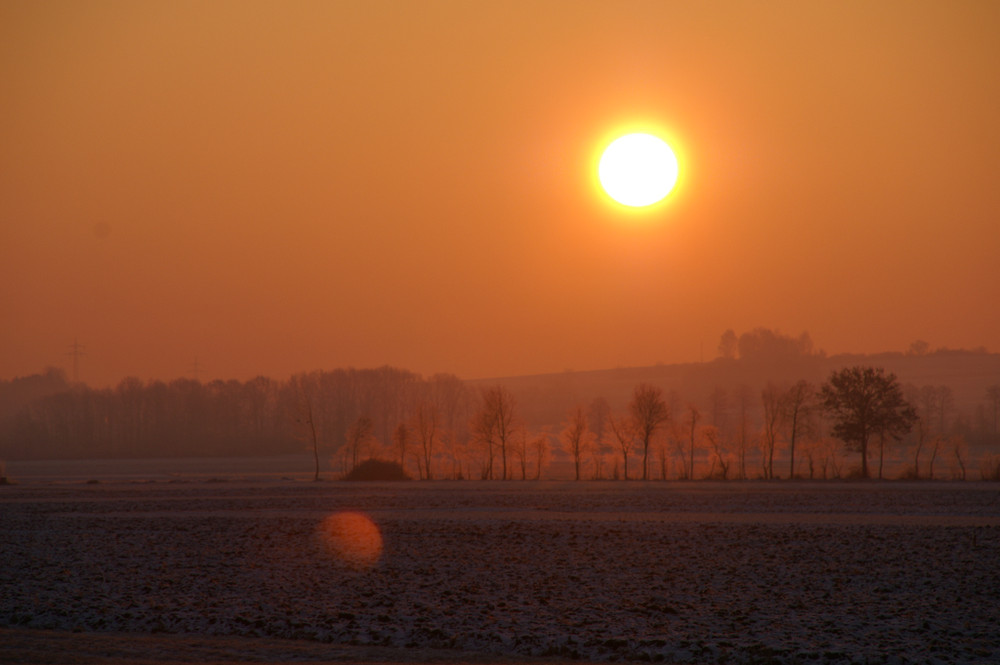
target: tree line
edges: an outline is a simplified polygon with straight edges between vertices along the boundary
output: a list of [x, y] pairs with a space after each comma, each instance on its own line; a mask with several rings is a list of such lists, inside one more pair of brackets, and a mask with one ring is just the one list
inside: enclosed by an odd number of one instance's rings
[[[909, 479], [974, 478], [1000, 480], [1000, 433], [996, 430], [1000, 403], [1000, 385], [987, 388], [986, 396], [990, 411], [986, 445], [974, 454], [968, 442], [968, 422], [955, 416], [953, 391], [945, 386], [903, 386], [894, 374], [872, 366], [852, 366], [833, 372], [821, 386], [804, 380], [783, 384], [768, 382], [758, 393], [743, 385], [731, 391], [717, 387], [709, 396], [707, 409], [646, 383], [637, 385], [626, 408], [615, 414], [602, 399], [570, 411], [562, 433], [577, 479], [587, 477], [588, 462], [592, 477], [682, 479], [707, 478], [725, 480], [796, 478], [817, 479], [890, 477], [886, 464], [891, 456], [898, 463], [892, 477]], [[640, 470], [630, 473], [629, 459], [637, 459]]]
[[[425, 377], [399, 368], [345, 369], [299, 373], [282, 382], [261, 376], [247, 381], [148, 381], [128, 377], [113, 388], [99, 389], [70, 384], [60, 369], [0, 383], [0, 459], [120, 457], [271, 455], [310, 452], [314, 477], [319, 478], [323, 468], [344, 475], [369, 458], [392, 460], [418, 478], [528, 479], [545, 477], [554, 459], [576, 479], [746, 479], [875, 477], [940, 478], [1000, 477], [999, 445], [973, 451], [946, 386], [903, 386], [894, 375], [876, 367], [854, 366], [834, 372], [821, 386], [805, 381], [714, 389], [700, 405], [650, 383], [637, 383], [626, 406], [614, 410], [602, 396], [571, 407], [560, 422], [529, 426], [522, 417], [518, 397], [501, 384], [475, 386], [447, 373]], [[988, 389], [982, 427], [992, 427], [990, 442], [1000, 444], [997, 432], [1000, 385]], [[798, 348], [809, 346], [808, 338], [798, 338]], [[896, 460], [891, 474], [886, 462]]]
[[453, 375], [438, 374], [425, 378], [404, 369], [383, 367], [372, 369], [345, 369], [299, 373], [282, 382], [262, 376], [243, 382], [233, 380], [202, 383], [188, 378], [167, 382], [125, 378], [115, 388], [97, 389], [68, 383], [62, 370], [50, 369], [41, 374], [0, 383], [0, 459], [193, 456], [274, 455], [310, 451], [316, 478], [322, 466], [345, 474], [370, 457], [394, 460], [421, 478], [539, 478], [549, 460], [549, 437], [544, 432], [530, 433], [516, 415], [514, 397], [501, 385], [477, 390]]

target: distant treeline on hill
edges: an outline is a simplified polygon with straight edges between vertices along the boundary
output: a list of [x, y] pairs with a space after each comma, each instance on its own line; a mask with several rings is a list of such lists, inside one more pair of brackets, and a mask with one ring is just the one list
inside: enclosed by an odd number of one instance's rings
[[[874, 365], [896, 374], [921, 423], [898, 442], [889, 442], [899, 474], [924, 477], [966, 476], [970, 464], [999, 453], [1000, 355], [978, 351], [929, 351], [918, 342], [907, 353], [830, 357], [814, 350], [807, 333], [794, 338], [760, 328], [738, 337], [728, 330], [719, 343], [719, 357], [710, 362], [470, 381], [443, 374], [425, 377], [400, 368], [342, 369], [298, 374], [282, 381], [260, 376], [247, 381], [146, 381], [128, 377], [113, 388], [97, 389], [68, 382], [64, 372], [53, 368], [36, 375], [0, 382], [0, 459], [113, 458], [274, 455], [310, 451], [344, 474], [368, 457], [399, 461], [414, 477], [543, 478], [554, 461], [587, 479], [627, 477], [802, 477], [836, 477], [848, 474], [853, 458], [831, 438], [830, 426], [814, 398], [796, 434], [773, 401], [803, 382], [814, 395], [835, 370], [854, 365]], [[611, 427], [627, 416], [638, 385], [653, 387], [662, 397], [667, 417], [648, 442], [641, 469]]]
[[431, 386], [442, 393], [446, 386], [459, 393], [469, 390], [459, 378], [441, 375], [426, 379], [406, 370], [384, 367], [375, 369], [343, 369], [305, 373], [280, 381], [261, 376], [247, 381], [217, 380], [205, 383], [189, 379], [144, 382], [134, 377], [124, 378], [115, 388], [97, 389], [67, 383], [64, 371], [50, 368], [43, 373], [0, 383], [0, 456], [10, 459], [89, 457], [210, 456], [283, 454], [302, 451], [310, 440], [312, 427], [319, 431], [325, 451], [336, 450], [344, 445], [349, 427], [363, 416], [373, 421], [372, 435], [388, 442], [397, 423], [404, 419], [410, 402]]

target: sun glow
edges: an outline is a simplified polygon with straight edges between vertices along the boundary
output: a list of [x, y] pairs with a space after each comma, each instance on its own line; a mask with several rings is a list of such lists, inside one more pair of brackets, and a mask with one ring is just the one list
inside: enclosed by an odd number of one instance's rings
[[667, 196], [673, 188], [678, 178], [678, 161], [673, 151], [667, 143], [656, 136], [646, 133], [631, 133], [620, 137], [611, 142], [604, 151], [598, 164], [598, 178], [603, 189], [612, 199], [623, 205], [636, 208], [653, 205]]

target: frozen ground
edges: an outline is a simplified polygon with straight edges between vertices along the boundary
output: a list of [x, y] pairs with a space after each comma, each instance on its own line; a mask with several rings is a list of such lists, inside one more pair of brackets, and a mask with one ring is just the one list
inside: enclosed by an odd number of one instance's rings
[[[0, 489], [0, 642], [0, 658], [45, 661], [46, 644], [88, 643], [92, 652], [127, 644], [138, 661], [164, 660], [165, 649], [179, 662], [231, 660], [346, 660], [344, 649], [379, 649], [354, 653], [357, 660], [439, 660], [446, 653], [467, 661], [529, 657], [707, 663], [915, 662], [1000, 663], [1000, 488], [996, 484], [800, 483], [419, 483], [380, 485], [270, 480], [198, 482], [31, 483]], [[363, 511], [380, 527], [385, 547], [376, 566], [354, 570], [332, 556], [316, 533], [324, 518], [339, 511]], [[224, 635], [225, 654], [161, 646]]]

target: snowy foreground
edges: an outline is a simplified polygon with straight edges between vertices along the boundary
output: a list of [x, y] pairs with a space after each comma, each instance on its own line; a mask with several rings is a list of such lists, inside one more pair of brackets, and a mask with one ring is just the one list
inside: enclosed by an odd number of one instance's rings
[[[205, 660], [324, 660], [323, 649], [365, 648], [392, 649], [395, 659], [379, 651], [376, 660], [440, 660], [442, 652], [470, 662], [496, 657], [720, 663], [931, 662], [951, 663], [1000, 662], [1000, 488], [996, 484], [796, 483], [433, 483], [377, 484], [260, 480], [93, 484], [27, 484], [0, 488], [0, 640], [35, 636], [34, 654], [77, 640], [108, 649], [135, 634], [139, 645], [225, 636], [225, 658], [206, 650]], [[382, 553], [371, 567], [341, 559], [318, 530], [327, 518], [342, 511], [362, 512], [382, 531]], [[161, 661], [160, 645], [136, 658]], [[285, 650], [259, 651], [278, 640]]]

